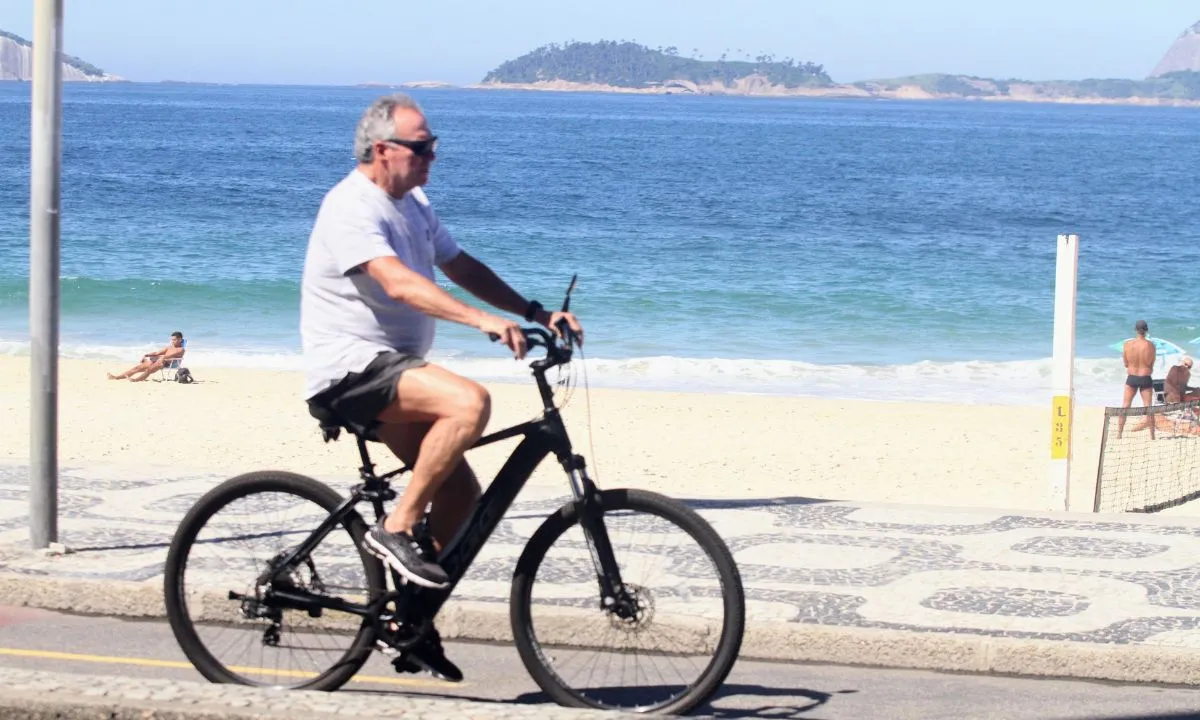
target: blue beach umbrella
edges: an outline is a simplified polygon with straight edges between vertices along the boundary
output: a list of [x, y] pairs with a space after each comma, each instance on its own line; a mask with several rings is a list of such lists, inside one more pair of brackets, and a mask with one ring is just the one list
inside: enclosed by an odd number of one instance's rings
[[[1179, 355], [1187, 354], [1186, 350], [1174, 342], [1160, 338], [1151, 336], [1147, 338], [1154, 343], [1156, 354], [1160, 356]], [[1125, 340], [1118, 341], [1108, 346], [1114, 350], [1119, 351], [1123, 350], [1124, 343], [1133, 338], [1128, 338]], [[1200, 338], [1190, 342], [1196, 343]]]
[[[1181, 357], [1188, 353], [1181, 346], [1171, 341], [1151, 336], [1147, 338], [1153, 342], [1156, 350], [1156, 357], [1153, 372], [1154, 376], [1161, 376]], [[1124, 340], [1112, 344], [1108, 347], [1119, 352], [1123, 349]]]

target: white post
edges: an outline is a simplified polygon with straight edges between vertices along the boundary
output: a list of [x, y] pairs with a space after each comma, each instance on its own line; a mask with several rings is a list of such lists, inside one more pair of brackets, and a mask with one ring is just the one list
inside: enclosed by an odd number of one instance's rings
[[63, 0], [34, 0], [33, 68], [31, 127], [30, 279], [29, 284], [31, 391], [30, 431], [30, 533], [32, 546], [37, 550], [57, 541], [57, 416], [59, 311], [61, 123]]
[[1074, 393], [1073, 376], [1075, 353], [1077, 281], [1079, 235], [1058, 235], [1053, 336], [1050, 466], [1050, 510], [1069, 510], [1070, 500], [1070, 468]]

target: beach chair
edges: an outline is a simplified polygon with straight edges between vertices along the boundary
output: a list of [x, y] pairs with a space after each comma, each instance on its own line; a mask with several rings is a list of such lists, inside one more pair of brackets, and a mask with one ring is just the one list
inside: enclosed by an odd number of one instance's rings
[[[159, 381], [175, 381], [179, 369], [182, 365], [183, 356], [172, 359], [164, 363], [160, 370]], [[186, 356], [187, 341], [186, 339], [181, 342], [181, 346], [184, 350]]]

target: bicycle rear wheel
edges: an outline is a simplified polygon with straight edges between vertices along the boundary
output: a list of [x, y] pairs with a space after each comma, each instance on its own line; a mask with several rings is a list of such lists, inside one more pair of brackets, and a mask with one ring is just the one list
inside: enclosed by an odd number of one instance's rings
[[737, 567], [726, 545], [707, 522], [682, 503], [657, 494], [638, 490], [614, 490], [601, 493], [604, 522], [625, 589], [637, 600], [637, 615], [624, 620], [601, 608], [596, 573], [573, 502], [549, 517], [533, 535], [518, 562], [510, 598], [510, 618], [517, 648], [530, 675], [554, 701], [569, 706], [663, 713], [686, 713], [707, 700], [726, 678], [739, 653], [744, 627], [744, 593]]
[[[173, 539], [166, 562], [164, 588], [166, 609], [172, 630], [183, 651], [200, 673], [213, 682], [326, 690], [339, 688], [359, 670], [373, 648], [374, 634], [371, 620], [323, 609], [317, 614], [262, 602], [267, 590], [258, 580], [291, 549], [298, 547], [344, 500], [336, 491], [313, 479], [291, 473], [266, 471], [245, 474], [224, 482], [199, 499], [181, 523]], [[274, 589], [302, 591], [365, 604], [386, 591], [382, 566], [360, 549], [366, 524], [353, 511], [293, 570], [270, 585]]]

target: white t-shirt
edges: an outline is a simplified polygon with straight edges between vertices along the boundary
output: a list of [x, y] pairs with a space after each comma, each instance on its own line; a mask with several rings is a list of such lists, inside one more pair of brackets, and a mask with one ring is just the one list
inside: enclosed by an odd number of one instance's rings
[[423, 357], [430, 349], [435, 335], [435, 319], [386, 295], [382, 287], [361, 266], [372, 258], [396, 256], [410, 269], [434, 281], [434, 267], [452, 260], [461, 250], [441, 224], [420, 187], [397, 199], [393, 198], [356, 169], [327, 193], [321, 204], [307, 247], [301, 290], [301, 335], [306, 371], [305, 398], [309, 398], [345, 377], [346, 373], [362, 371], [378, 353], [391, 350]]

